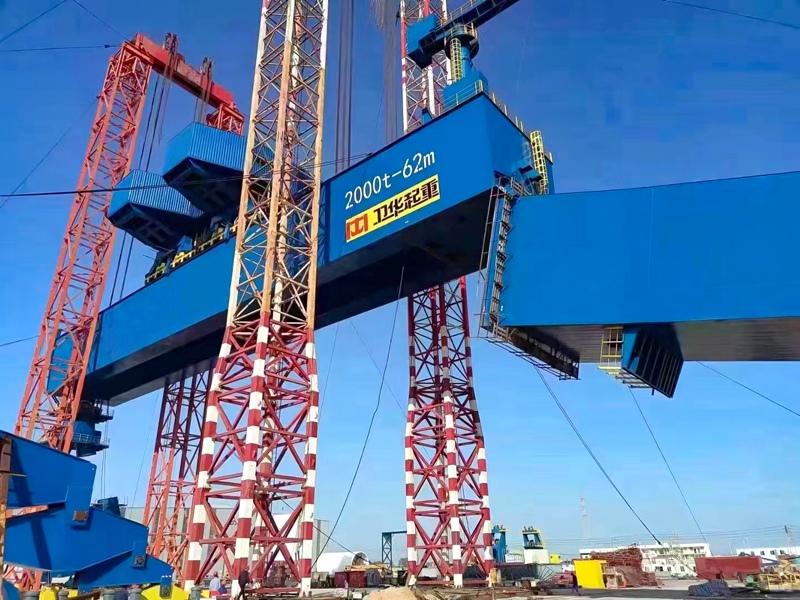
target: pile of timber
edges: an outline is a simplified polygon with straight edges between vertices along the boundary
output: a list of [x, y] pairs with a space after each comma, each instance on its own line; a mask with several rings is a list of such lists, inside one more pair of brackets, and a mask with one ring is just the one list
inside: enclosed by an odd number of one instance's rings
[[590, 558], [593, 560], [599, 560], [606, 561], [606, 570], [623, 576], [627, 587], [639, 587], [648, 586], [657, 587], [658, 583], [655, 574], [644, 572], [642, 565], [643, 559], [642, 554], [639, 548], [634, 546], [610, 552], [593, 552]]

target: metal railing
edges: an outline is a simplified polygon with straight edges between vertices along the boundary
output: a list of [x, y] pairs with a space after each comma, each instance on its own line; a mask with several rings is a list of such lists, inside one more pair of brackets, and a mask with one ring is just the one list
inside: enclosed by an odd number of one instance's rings
[[100, 446], [104, 447], [108, 447], [111, 439], [104, 438], [100, 435], [80, 434], [73, 434], [72, 441], [73, 444], [84, 444]]
[[114, 411], [108, 404], [96, 404], [92, 402], [88, 402], [82, 401], [79, 406], [79, 412], [89, 412], [98, 414], [109, 419], [113, 419]]
[[487, 95], [491, 98], [494, 104], [503, 111], [507, 118], [509, 118], [521, 132], [527, 134], [522, 121], [514, 112], [509, 109], [508, 105], [496, 96], [494, 92], [489, 92]]
[[465, 13], [472, 9], [478, 4], [485, 2], [487, 0], [468, 0], [467, 2], [447, 13], [447, 20], [442, 24], [445, 25], [460, 17]]
[[637, 376], [629, 372], [622, 367], [623, 348], [624, 340], [624, 328], [620, 326], [605, 327], [601, 341], [600, 361], [597, 367], [619, 381], [624, 385], [634, 388], [648, 388], [651, 387], [640, 380]]
[[443, 104], [443, 112], [447, 112], [453, 109], [486, 90], [482, 80], [475, 81], [475, 83], [468, 87], [463, 89], [455, 95], [448, 98]]
[[464, 89], [447, 99], [443, 104], [443, 112], [447, 112], [457, 107], [479, 94], [484, 93], [515, 125], [521, 132], [528, 136], [521, 118], [520, 118], [509, 108], [507, 104], [497, 97], [495, 93], [488, 91], [482, 80], [478, 80], [470, 86]]
[[187, 251], [171, 251], [145, 278], [145, 285], [150, 284], [180, 266], [199, 255], [207, 251], [221, 242], [228, 239], [236, 233], [237, 224], [235, 223], [227, 227], [224, 223], [220, 223], [213, 231], [209, 233], [207, 239], [201, 239], [202, 235], [196, 236], [191, 250]]

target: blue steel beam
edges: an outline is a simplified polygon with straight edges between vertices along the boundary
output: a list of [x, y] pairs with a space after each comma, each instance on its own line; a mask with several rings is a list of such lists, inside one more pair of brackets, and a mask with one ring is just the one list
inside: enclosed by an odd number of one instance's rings
[[800, 207], [796, 200], [800, 184], [800, 172], [632, 189], [523, 197], [515, 204], [505, 252], [507, 257], [496, 317], [505, 328], [549, 340], [571, 351], [581, 362], [598, 363], [604, 329], [608, 326], [624, 326], [632, 332], [638, 327], [667, 325], [674, 330], [684, 360], [731, 361], [800, 360], [800, 284], [796, 276], [796, 224], [800, 219]]
[[9, 482], [8, 509], [43, 507], [41, 511], [7, 518], [4, 560], [8, 564], [52, 572], [53, 576], [72, 576], [77, 587], [84, 592], [97, 587], [157, 583], [172, 573], [172, 567], [146, 553], [147, 530], [145, 526], [90, 506], [90, 502], [96, 467], [91, 463], [60, 452], [41, 444], [0, 431], [0, 435], [11, 442], [11, 475]]
[[[406, 54], [421, 68], [425, 68], [430, 65], [435, 54], [445, 51], [449, 37], [456, 31], [464, 27], [479, 27], [498, 15], [518, 2], [518, 0], [470, 0], [447, 14], [449, 18], [442, 22], [434, 15], [424, 18], [408, 29]], [[477, 53], [478, 47], [476, 43], [471, 54], [471, 58]]]
[[[497, 172], [535, 174], [530, 168], [530, 147], [528, 139], [486, 95], [477, 96], [326, 182], [323, 189], [318, 280], [317, 323], [320, 328], [396, 300], [403, 267], [403, 296], [477, 270], [480, 261], [490, 197]], [[188, 367], [207, 368], [209, 359], [216, 356], [224, 326], [234, 243], [231, 237], [102, 312], [84, 389], [86, 399], [103, 398], [118, 403], [159, 388]], [[220, 153], [210, 139], [200, 146], [185, 143], [181, 135], [176, 139], [193, 162], [208, 170], [216, 160], [231, 168], [229, 152]], [[182, 169], [182, 180], [189, 178], [183, 161], [168, 148], [171, 169]], [[232, 145], [226, 138], [220, 144], [224, 149]], [[191, 139], [200, 139], [195, 131]]]
[[[513, 206], [500, 298], [496, 308], [498, 323], [516, 334], [517, 349], [524, 354], [538, 347], [561, 354], [560, 371], [577, 361], [598, 363], [603, 332], [607, 326], [625, 326], [628, 333], [642, 331], [642, 340], [676, 337], [669, 366], [685, 360], [800, 360], [800, 287], [792, 280], [793, 226], [799, 215], [793, 200], [800, 185], [800, 173], [627, 190], [524, 197]], [[401, 270], [405, 268], [403, 295], [478, 270], [485, 244], [491, 193], [497, 174], [530, 173], [530, 147], [527, 137], [483, 94], [436, 119], [324, 184], [318, 294], [319, 328], [395, 300]], [[223, 327], [233, 241], [222, 243], [102, 312], [85, 387], [87, 399], [105, 398], [117, 404], [158, 388], [187, 369], [206, 368], [218, 349]], [[651, 372], [639, 357], [626, 353], [627, 366], [645, 379], [666, 382], [662, 389], [671, 394], [675, 377]], [[438, 182], [438, 198], [414, 205], [421, 196], [420, 186], [435, 175]], [[192, 160], [204, 162], [200, 152], [193, 151]], [[498, 263], [490, 260], [490, 280]], [[489, 248], [488, 257], [497, 257], [496, 248]], [[589, 259], [591, 268], [578, 270]], [[578, 376], [574, 366], [567, 376]]]

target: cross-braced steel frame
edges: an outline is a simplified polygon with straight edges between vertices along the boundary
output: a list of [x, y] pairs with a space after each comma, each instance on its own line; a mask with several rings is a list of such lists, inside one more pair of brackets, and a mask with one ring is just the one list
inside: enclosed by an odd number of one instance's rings
[[104, 286], [111, 256], [115, 230], [106, 217], [112, 188], [125, 176], [130, 167], [151, 69], [150, 60], [135, 45], [126, 42], [111, 59], [99, 98], [86, 154], [78, 181], [77, 189], [58, 259], [54, 280], [48, 297], [31, 367], [14, 433], [30, 439], [36, 439], [64, 452], [70, 452], [74, 424], [80, 402], [87, 362], [91, 349]]
[[189, 513], [196, 472], [207, 389], [212, 375], [208, 370], [181, 379], [164, 387], [143, 520], [149, 531], [148, 553], [165, 561], [175, 569], [174, 578], [181, 583], [184, 579], [183, 561], [188, 543], [188, 527]]
[[106, 218], [112, 189], [130, 170], [150, 76], [153, 69], [174, 79], [182, 86], [196, 95], [210, 89], [214, 92], [208, 100], [217, 110], [206, 117], [209, 125], [241, 133], [243, 119], [225, 90], [212, 84], [211, 80], [183, 63], [183, 58], [177, 54], [177, 37], [170, 34], [162, 48], [138, 33], [111, 58], [98, 102], [87, 149], [59, 255], [15, 429], [15, 433], [29, 439], [36, 439], [64, 452], [70, 452], [75, 420], [79, 406], [113, 245], [115, 229]]
[[435, 14], [441, 18], [446, 18], [447, 10], [447, 0], [400, 0], [401, 72], [402, 116], [404, 133], [408, 133], [423, 123], [423, 114], [427, 112], [434, 117], [442, 104], [442, 89], [448, 84], [450, 64], [449, 60], [442, 54], [435, 56], [431, 66], [425, 69], [421, 69], [405, 55], [408, 28], [426, 16]]
[[[256, 586], [269, 591], [298, 591], [302, 596], [310, 593], [319, 393], [314, 343], [315, 302], [328, 0], [264, 0], [261, 18], [235, 254], [226, 329], [209, 390], [191, 518], [184, 587], [190, 590], [220, 561], [234, 578], [247, 566]], [[238, 594], [238, 582], [234, 579], [231, 594]]]
[[475, 565], [485, 576], [481, 583], [491, 584], [490, 574], [493, 567], [490, 512], [484, 438], [474, 389], [465, 278], [414, 295], [408, 300], [410, 388], [405, 441], [405, 466], [406, 510], [409, 583], [414, 584], [424, 566], [435, 567], [442, 580], [460, 588], [463, 584], [467, 565]]
[[[439, 572], [440, 580], [458, 587], [463, 585], [466, 566], [476, 565], [486, 576], [479, 582], [491, 584], [490, 573], [494, 565], [491, 550], [491, 527], [484, 442], [472, 380], [469, 322], [465, 277], [458, 280], [418, 293], [408, 299], [409, 360], [410, 370], [409, 399], [405, 446], [405, 465], [408, 583], [413, 585], [424, 567], [431, 566]], [[446, 0], [401, 0], [401, 60], [404, 132], [408, 133], [422, 124], [425, 110], [435, 117], [442, 110], [441, 94], [449, 79], [449, 62], [443, 54], [436, 57], [431, 67], [421, 70], [404, 55], [408, 27], [420, 19], [433, 13], [446, 20]]]
[[[71, 450], [74, 426], [82, 398], [83, 387], [112, 253], [115, 230], [107, 218], [112, 189], [127, 173], [131, 166], [151, 71], [168, 76], [193, 94], [203, 96], [216, 110], [207, 116], [207, 124], [230, 131], [241, 132], [243, 120], [229, 92], [211, 82], [210, 78], [188, 66], [177, 52], [178, 38], [169, 33], [163, 46], [159, 46], [139, 33], [111, 57], [98, 101], [89, 139], [56, 268], [14, 432], [28, 439], [35, 439], [68, 454]], [[5, 575], [22, 589], [37, 588], [41, 577], [27, 572], [20, 578], [15, 570], [8, 570]]]

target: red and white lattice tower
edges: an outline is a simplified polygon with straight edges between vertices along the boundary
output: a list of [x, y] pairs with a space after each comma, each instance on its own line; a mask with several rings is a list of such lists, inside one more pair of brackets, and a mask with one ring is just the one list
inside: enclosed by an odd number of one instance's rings
[[314, 339], [316, 277], [328, 0], [263, 0], [233, 271], [226, 329], [209, 390], [191, 518], [184, 587], [189, 590], [219, 564], [233, 576], [232, 595], [238, 594], [237, 575], [248, 566], [256, 586], [273, 591], [298, 591], [303, 595], [310, 594], [319, 394]]
[[212, 374], [208, 371], [195, 374], [168, 385], [164, 388], [143, 520], [149, 531], [148, 553], [165, 561], [175, 569], [175, 580], [184, 581], [183, 562], [188, 541], [188, 529], [189, 513], [196, 472], [207, 390]]
[[448, 84], [450, 73], [450, 63], [443, 53], [436, 55], [431, 66], [422, 70], [406, 56], [407, 36], [408, 28], [423, 18], [433, 13], [442, 18], [446, 18], [447, 8], [447, 0], [400, 0], [400, 48], [403, 133], [408, 133], [423, 123], [423, 115], [426, 111], [432, 116], [437, 114], [442, 104], [441, 90]]
[[[148, 553], [165, 561], [174, 569], [173, 577], [178, 582], [184, 582], [183, 568], [188, 542], [189, 513], [199, 457], [199, 446], [208, 389], [212, 373], [206, 370], [166, 385], [163, 390], [162, 403], [145, 505], [143, 521], [149, 532]], [[243, 117], [233, 103], [219, 105], [215, 111], [207, 115], [205, 124], [222, 130], [241, 134], [243, 129]], [[205, 73], [209, 75], [205, 89], [213, 85], [209, 67]]]
[[[430, 565], [438, 570], [441, 580], [461, 588], [466, 567], [474, 564], [486, 575], [485, 582], [491, 586], [490, 573], [493, 567], [490, 514], [484, 440], [473, 386], [466, 282], [463, 278], [413, 295], [408, 301], [409, 357], [410, 374], [408, 411], [405, 442], [405, 464], [408, 583], [414, 584], [423, 568]], [[430, 68], [421, 70], [405, 56], [407, 27], [433, 12], [446, 20], [446, 0], [401, 0], [401, 56], [404, 132], [408, 133], [422, 124], [425, 110], [435, 117], [441, 110], [441, 92], [449, 78], [449, 61], [442, 55], [437, 56]]]

